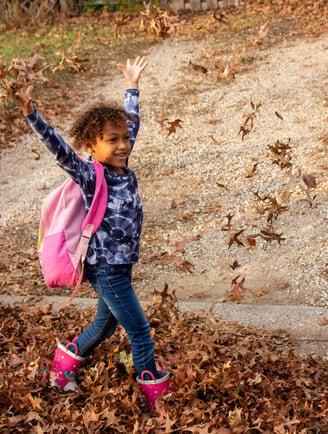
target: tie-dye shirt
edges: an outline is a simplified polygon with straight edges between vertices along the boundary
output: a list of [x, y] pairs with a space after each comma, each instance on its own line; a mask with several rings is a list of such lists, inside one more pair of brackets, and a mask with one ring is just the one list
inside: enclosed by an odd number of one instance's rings
[[[142, 204], [138, 194], [138, 186], [136, 177], [133, 171], [127, 167], [123, 168], [125, 173], [121, 174], [113, 173], [104, 165], [105, 178], [108, 186], [108, 204], [102, 224], [90, 240], [86, 261], [90, 264], [96, 264], [104, 261], [111, 265], [116, 264], [131, 264], [137, 262], [139, 257], [139, 248], [143, 217]], [[90, 207], [95, 189], [96, 180], [93, 164], [78, 157], [74, 151], [52, 127], [43, 120], [36, 107], [34, 105], [34, 112], [26, 117], [32, 128], [40, 137], [47, 147], [54, 155], [59, 166], [80, 186], [86, 206], [86, 212]], [[133, 116], [133, 121], [127, 121], [130, 137], [131, 151], [135, 142], [139, 127], [139, 89], [126, 89], [124, 103], [126, 112]]]

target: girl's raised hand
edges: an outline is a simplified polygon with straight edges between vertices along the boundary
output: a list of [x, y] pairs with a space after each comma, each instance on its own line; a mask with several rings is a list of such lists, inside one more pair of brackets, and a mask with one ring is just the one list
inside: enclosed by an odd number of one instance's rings
[[23, 93], [17, 92], [15, 95], [18, 102], [22, 110], [24, 115], [26, 116], [30, 114], [34, 111], [32, 103], [32, 97], [31, 97], [33, 89], [33, 86], [29, 86], [26, 91], [27, 92]]
[[141, 74], [148, 64], [144, 57], [137, 56], [134, 62], [132, 64], [129, 58], [127, 62], [126, 66], [125, 66], [121, 64], [116, 65], [121, 69], [124, 76], [126, 80], [127, 86], [127, 87], [134, 88], [138, 88], [138, 84]]

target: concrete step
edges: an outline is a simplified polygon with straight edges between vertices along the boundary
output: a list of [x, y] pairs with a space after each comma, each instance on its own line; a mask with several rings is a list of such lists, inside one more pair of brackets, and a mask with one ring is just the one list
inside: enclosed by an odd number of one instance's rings
[[[299, 346], [298, 350], [300, 355], [317, 355], [328, 360], [328, 325], [320, 325], [318, 319], [322, 317], [328, 319], [328, 309], [320, 307], [315, 307], [300, 305], [263, 305], [245, 304], [193, 301], [178, 301], [178, 307], [181, 311], [190, 312], [201, 311], [210, 312], [218, 318], [231, 323], [275, 333], [283, 335], [288, 334], [295, 338]], [[53, 311], [57, 311], [68, 301], [68, 297], [62, 296], [26, 297], [22, 296], [0, 295], [0, 303], [9, 305], [32, 304], [52, 304]], [[75, 297], [71, 305], [75, 309], [82, 310], [96, 305], [98, 299], [94, 298], [87, 298]], [[141, 301], [141, 303], [144, 307], [151, 302]]]

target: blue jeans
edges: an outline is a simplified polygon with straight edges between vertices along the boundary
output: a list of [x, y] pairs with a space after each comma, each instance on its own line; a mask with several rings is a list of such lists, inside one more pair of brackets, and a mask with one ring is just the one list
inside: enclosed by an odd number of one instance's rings
[[112, 336], [119, 322], [127, 333], [130, 340], [134, 365], [136, 372], [139, 377], [144, 370], [152, 372], [156, 379], [161, 377], [157, 371], [154, 359], [154, 343], [150, 334], [150, 327], [133, 288], [131, 284], [132, 265], [117, 265], [100, 264], [96, 265], [87, 265], [86, 270], [87, 276], [91, 284], [98, 295], [98, 306], [95, 318], [91, 324], [82, 333], [74, 342], [78, 347], [80, 356], [85, 357], [91, 354], [96, 347], [103, 341]]

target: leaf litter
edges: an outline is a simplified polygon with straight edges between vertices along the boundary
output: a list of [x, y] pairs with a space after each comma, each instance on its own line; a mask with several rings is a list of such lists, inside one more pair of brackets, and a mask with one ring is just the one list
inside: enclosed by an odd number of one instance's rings
[[163, 290], [154, 291], [152, 303], [146, 308], [156, 346], [155, 355], [171, 373], [172, 399], [168, 402], [161, 399], [152, 414], [142, 411], [142, 397], [134, 378], [128, 338], [120, 327], [109, 342], [104, 342], [80, 370], [78, 380], [82, 392], [74, 394], [61, 394], [53, 389], [46, 370], [41, 370], [51, 360], [58, 340], [65, 338], [72, 339], [88, 325], [95, 308], [79, 311], [67, 309], [54, 312], [51, 305], [28, 306], [24, 305], [13, 307], [0, 305], [1, 316], [4, 320], [0, 332], [0, 343], [2, 358], [0, 366], [0, 405], [1, 409], [0, 430], [4, 432], [28, 432], [57, 433], [76, 432], [99, 433], [105, 432], [150, 433], [311, 433], [326, 432], [328, 425], [327, 377], [328, 361], [308, 356], [301, 358], [294, 353], [294, 342], [290, 337], [232, 325], [203, 312], [180, 312], [175, 294], [166, 284]]

